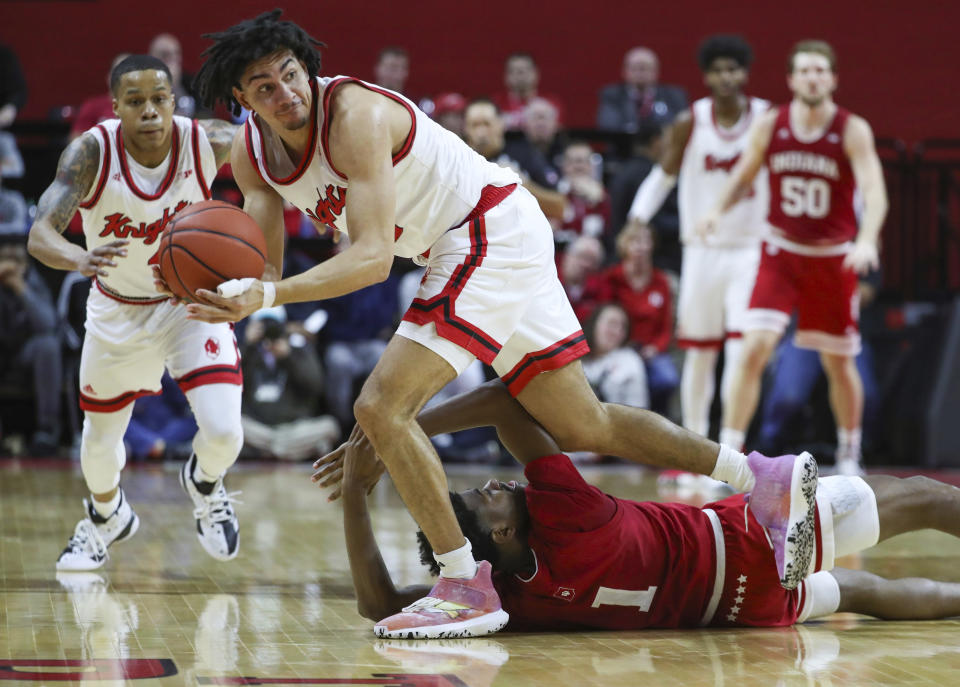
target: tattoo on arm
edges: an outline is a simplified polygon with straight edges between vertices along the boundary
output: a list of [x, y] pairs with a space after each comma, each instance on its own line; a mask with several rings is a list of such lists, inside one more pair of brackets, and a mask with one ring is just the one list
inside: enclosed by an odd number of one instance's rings
[[222, 120], [216, 119], [209, 119], [207, 120], [199, 120], [199, 125], [204, 128], [212, 148], [215, 155], [216, 163], [218, 168], [229, 161], [232, 142], [238, 126]]
[[86, 134], [71, 142], [61, 155], [55, 180], [43, 193], [38, 202], [36, 221], [46, 221], [57, 231], [61, 233], [65, 230], [78, 208], [81, 201], [89, 192], [97, 176], [100, 166], [100, 146], [91, 134]]

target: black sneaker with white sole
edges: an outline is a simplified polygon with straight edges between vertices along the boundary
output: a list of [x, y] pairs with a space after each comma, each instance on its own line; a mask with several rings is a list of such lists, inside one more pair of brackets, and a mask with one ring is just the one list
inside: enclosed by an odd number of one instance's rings
[[214, 483], [196, 483], [193, 478], [198, 463], [194, 453], [184, 464], [180, 472], [180, 484], [193, 501], [198, 539], [206, 552], [218, 560], [227, 561], [236, 557], [239, 547], [239, 523], [232, 504], [239, 503], [235, 497], [242, 492], [226, 493], [222, 477]]

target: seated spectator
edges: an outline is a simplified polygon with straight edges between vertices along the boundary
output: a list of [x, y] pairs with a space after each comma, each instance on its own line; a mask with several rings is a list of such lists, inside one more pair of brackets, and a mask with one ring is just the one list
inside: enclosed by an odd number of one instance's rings
[[617, 252], [621, 261], [604, 271], [597, 279], [597, 299], [602, 302], [610, 301], [620, 303], [630, 316], [631, 326], [630, 341], [638, 350], [646, 365], [652, 408], [664, 413], [670, 398], [679, 384], [679, 373], [668, 349], [672, 335], [673, 323], [671, 286], [666, 274], [653, 267], [652, 256], [654, 245], [652, 232], [648, 226], [631, 221], [619, 234], [616, 241]]
[[294, 461], [314, 458], [329, 451], [340, 436], [340, 426], [331, 416], [320, 416], [317, 401], [323, 389], [323, 375], [319, 359], [314, 348], [300, 334], [289, 334], [286, 330], [286, 316], [283, 305], [254, 313], [246, 329], [241, 360], [244, 378], [242, 422], [246, 446], [262, 451], [274, 458]]
[[71, 139], [76, 138], [92, 127], [101, 122], [116, 116], [113, 110], [113, 95], [109, 88], [112, 71], [120, 62], [128, 57], [130, 53], [120, 53], [113, 58], [106, 79], [108, 88], [106, 92], [91, 97], [84, 101], [79, 107], [71, 125], [70, 134]]
[[598, 239], [588, 236], [580, 236], [571, 242], [560, 255], [558, 274], [576, 315], [581, 323], [586, 322], [597, 304], [595, 298], [598, 287], [597, 281], [604, 259], [605, 252], [602, 244]]
[[171, 82], [176, 103], [175, 114], [195, 118], [207, 118], [212, 116], [212, 112], [200, 104], [191, 89], [192, 76], [184, 73], [182, 66], [182, 51], [180, 41], [170, 33], [160, 33], [152, 39], [149, 48], [148, 53], [164, 62], [170, 71]]
[[8, 132], [0, 131], [0, 177], [15, 178], [20, 178], [24, 176], [25, 170], [25, 165], [14, 136]]
[[[608, 187], [611, 198], [611, 232], [615, 235], [624, 227], [637, 190], [662, 155], [663, 139], [660, 127], [655, 124], [646, 124], [634, 136], [633, 157], [620, 164]], [[675, 188], [670, 193], [650, 223], [655, 230], [657, 249], [654, 259], [655, 266], [679, 273], [681, 265], [681, 246], [679, 238], [679, 213]]]
[[547, 164], [559, 175], [559, 166], [566, 143], [566, 138], [561, 132], [559, 125], [557, 109], [551, 102], [541, 97], [530, 99], [525, 110], [525, 117], [523, 127], [523, 133], [528, 143], [542, 154]]
[[3, 381], [30, 389], [35, 400], [34, 432], [27, 451], [33, 456], [52, 456], [59, 448], [62, 377], [62, 359], [55, 306], [49, 290], [39, 272], [33, 268], [26, 249], [24, 229], [22, 225], [18, 232], [0, 234], [0, 377]]
[[497, 107], [491, 100], [481, 98], [471, 101], [465, 111], [465, 139], [468, 145], [491, 162], [514, 169], [523, 179], [524, 185], [537, 200], [547, 217], [554, 218], [562, 218], [567, 199], [553, 189], [545, 161], [540, 153], [524, 142], [505, 142], [503, 122]]
[[[325, 392], [328, 406], [345, 431], [354, 426], [353, 405], [359, 385], [371, 372], [385, 349], [395, 327], [398, 308], [398, 276], [392, 273], [387, 280], [321, 303], [330, 318], [322, 331], [325, 348], [323, 359], [327, 374]], [[337, 245], [338, 250], [345, 249], [349, 241], [345, 236]]]
[[644, 47], [635, 47], [628, 51], [623, 59], [622, 82], [605, 86], [600, 93], [596, 122], [597, 128], [630, 133], [638, 132], [643, 124], [650, 122], [663, 126], [670, 123], [678, 113], [687, 107], [687, 94], [681, 87], [659, 84], [659, 59], [651, 49]]
[[618, 303], [605, 303], [597, 308], [585, 325], [584, 332], [591, 352], [582, 359], [583, 369], [588, 381], [597, 394], [601, 401], [643, 408], [650, 406], [645, 366], [639, 354], [629, 343], [630, 321], [626, 310]]
[[559, 121], [562, 120], [563, 107], [561, 101], [554, 95], [539, 93], [539, 69], [532, 55], [521, 52], [515, 52], [507, 57], [505, 62], [504, 79], [505, 90], [495, 95], [492, 100], [500, 108], [506, 130], [522, 130], [524, 126], [527, 106], [534, 98], [542, 98], [550, 102], [554, 107]]
[[598, 156], [586, 142], [571, 142], [564, 151], [562, 166], [563, 175], [558, 186], [558, 191], [564, 194], [567, 202], [562, 220], [553, 220], [555, 243], [565, 246], [578, 236], [588, 236], [600, 239], [607, 246], [612, 246], [612, 238], [607, 234], [611, 212], [610, 197], [596, 173], [594, 158]]
[[137, 460], [158, 459], [186, 460], [192, 452], [192, 441], [198, 428], [185, 395], [169, 374], [165, 372], [161, 381], [162, 389], [161, 394], [141, 397], [135, 402], [130, 421], [124, 436], [124, 442], [130, 457]]
[[0, 129], [4, 129], [10, 126], [15, 120], [18, 113], [26, 103], [28, 91], [27, 86], [19, 60], [15, 52], [6, 45], [0, 44]]
[[373, 83], [398, 93], [405, 94], [406, 84], [409, 74], [409, 57], [407, 52], [404, 48], [397, 46], [388, 46], [381, 50], [374, 68]]
[[467, 103], [465, 97], [455, 92], [440, 93], [432, 102], [433, 106], [431, 117], [446, 129], [454, 133], [462, 139], [464, 135], [464, 113]]
[[0, 234], [21, 236], [28, 230], [28, 209], [25, 199], [18, 191], [3, 188], [2, 181], [2, 176], [0, 176]]

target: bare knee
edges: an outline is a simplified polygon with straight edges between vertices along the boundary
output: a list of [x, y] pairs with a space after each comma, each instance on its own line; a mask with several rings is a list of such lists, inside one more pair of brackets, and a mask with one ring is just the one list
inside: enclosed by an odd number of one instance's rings
[[740, 364], [743, 369], [752, 374], [760, 374], [765, 367], [771, 356], [777, 341], [768, 337], [749, 337], [744, 342], [743, 348], [741, 353]]

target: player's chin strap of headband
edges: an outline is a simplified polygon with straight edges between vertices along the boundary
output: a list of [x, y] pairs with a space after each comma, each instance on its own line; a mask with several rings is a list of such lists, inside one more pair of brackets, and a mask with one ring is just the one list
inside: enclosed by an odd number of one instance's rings
[[[258, 280], [254, 278], [245, 278], [241, 279], [233, 279], [223, 283], [217, 287], [217, 291], [220, 296], [227, 298], [231, 298], [239, 295], [245, 292]], [[269, 308], [273, 306], [276, 296], [276, 287], [274, 282], [265, 281], [261, 282], [263, 289], [263, 300], [261, 305], [261, 309]]]

